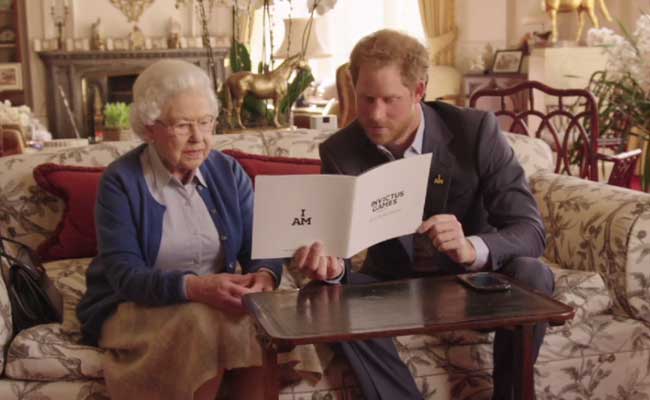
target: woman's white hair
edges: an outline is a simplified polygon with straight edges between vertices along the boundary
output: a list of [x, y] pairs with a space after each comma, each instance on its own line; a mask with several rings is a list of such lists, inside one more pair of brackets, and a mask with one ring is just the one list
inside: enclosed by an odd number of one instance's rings
[[214, 114], [218, 113], [218, 104], [211, 81], [206, 72], [198, 66], [182, 60], [162, 60], [156, 62], [145, 69], [136, 80], [133, 87], [133, 103], [131, 107], [130, 121], [132, 129], [138, 136], [143, 137], [146, 126], [153, 125], [156, 120], [160, 118], [164, 107], [170, 98], [186, 90], [194, 90], [199, 95], [203, 95], [207, 99]]

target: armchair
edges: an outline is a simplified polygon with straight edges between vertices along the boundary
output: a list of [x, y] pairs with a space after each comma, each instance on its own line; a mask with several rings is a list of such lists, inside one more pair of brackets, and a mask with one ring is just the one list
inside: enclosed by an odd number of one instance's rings
[[18, 154], [22, 154], [25, 149], [25, 145], [21, 128], [16, 125], [4, 125], [0, 127], [0, 156], [6, 156]]
[[476, 107], [481, 99], [492, 98], [490, 104], [496, 104], [498, 108], [494, 112], [507, 131], [540, 138], [548, 142], [555, 153], [555, 173], [571, 175], [595, 181], [600, 180], [597, 165], [599, 160], [614, 163], [607, 183], [618, 186], [629, 187], [634, 167], [641, 154], [640, 149], [615, 155], [607, 155], [600, 153], [600, 138], [598, 104], [592, 93], [584, 89], [560, 89], [552, 88], [536, 81], [526, 81], [512, 87], [503, 89], [480, 89], [470, 96], [470, 107]]

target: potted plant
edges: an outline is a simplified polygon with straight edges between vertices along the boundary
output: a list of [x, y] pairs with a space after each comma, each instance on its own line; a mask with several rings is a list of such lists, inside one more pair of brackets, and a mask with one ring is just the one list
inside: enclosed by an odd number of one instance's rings
[[622, 35], [618, 35], [608, 28], [590, 29], [587, 42], [591, 46], [602, 46], [608, 55], [608, 61], [604, 71], [599, 73], [597, 83], [598, 89], [596, 94], [601, 105], [600, 114], [602, 127], [600, 131], [607, 135], [611, 124], [619, 123], [622, 115], [629, 120], [629, 127], [625, 133], [626, 136], [636, 137], [645, 151], [641, 160], [642, 166], [640, 170], [642, 186], [645, 191], [650, 191], [650, 152], [647, 147], [650, 140], [650, 76], [647, 71], [650, 64], [650, 14], [644, 13], [638, 19], [635, 30], [631, 32], [621, 25]]
[[132, 132], [130, 128], [129, 115], [130, 117], [130, 106], [123, 102], [118, 102], [114, 103], [106, 103], [104, 110], [104, 131], [103, 140], [108, 141], [128, 140], [132, 138]]

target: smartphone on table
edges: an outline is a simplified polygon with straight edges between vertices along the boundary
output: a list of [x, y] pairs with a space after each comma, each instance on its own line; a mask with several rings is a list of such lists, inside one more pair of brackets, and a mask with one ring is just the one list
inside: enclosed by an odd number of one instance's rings
[[484, 291], [504, 291], [508, 290], [512, 287], [506, 278], [499, 274], [491, 272], [477, 272], [473, 273], [460, 274], [456, 276], [462, 283], [474, 289]]

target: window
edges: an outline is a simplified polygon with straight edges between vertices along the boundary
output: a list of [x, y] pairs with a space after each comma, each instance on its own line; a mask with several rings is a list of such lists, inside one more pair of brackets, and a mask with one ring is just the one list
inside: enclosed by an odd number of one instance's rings
[[[316, 81], [325, 84], [333, 84], [335, 77], [335, 71], [338, 66], [348, 61], [350, 52], [355, 44], [363, 37], [379, 29], [386, 28], [400, 30], [413, 36], [426, 43], [419, 12], [418, 0], [376, 0], [370, 1], [348, 0], [338, 0], [334, 8], [322, 16], [316, 14], [316, 18], [322, 18], [317, 34], [324, 48], [333, 55], [326, 58], [309, 60]], [[309, 16], [306, 0], [292, 0], [291, 4], [287, 1], [276, 1], [275, 7], [273, 28], [274, 48], [279, 48], [284, 37], [284, 18], [290, 17], [305, 17]], [[254, 67], [258, 63], [262, 54], [262, 10], [260, 9], [255, 19], [255, 25], [252, 32], [251, 55]], [[269, 40], [267, 35], [267, 55], [269, 51]]]

